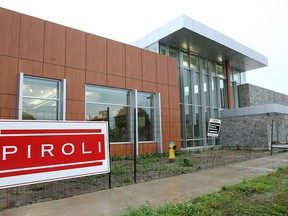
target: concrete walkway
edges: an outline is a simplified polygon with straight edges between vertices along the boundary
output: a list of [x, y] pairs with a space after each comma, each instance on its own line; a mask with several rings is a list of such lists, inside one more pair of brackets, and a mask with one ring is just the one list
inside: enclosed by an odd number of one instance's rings
[[162, 205], [168, 202], [178, 202], [196, 197], [208, 193], [219, 191], [223, 185], [229, 185], [238, 183], [245, 179], [249, 179], [258, 176], [265, 175], [276, 170], [281, 166], [288, 166], [288, 152], [276, 155], [270, 156], [221, 167], [173, 177], [123, 187], [81, 195], [70, 198], [29, 205], [24, 207], [11, 209], [0, 212], [0, 216], [49, 216], [53, 215], [70, 216], [119, 215], [125, 211], [128, 206], [137, 207], [148, 202], [153, 205]]

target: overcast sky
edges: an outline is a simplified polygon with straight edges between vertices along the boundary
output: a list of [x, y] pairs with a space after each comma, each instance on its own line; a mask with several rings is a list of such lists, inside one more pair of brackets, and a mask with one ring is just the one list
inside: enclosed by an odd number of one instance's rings
[[256, 85], [286, 94], [288, 95], [288, 0], [79, 0], [0, 0], [0, 7], [9, 9], [54, 22], [94, 34], [130, 44], [138, 39], [179, 16], [184, 14], [222, 33], [268, 57], [268, 67], [247, 72], [247, 82]]

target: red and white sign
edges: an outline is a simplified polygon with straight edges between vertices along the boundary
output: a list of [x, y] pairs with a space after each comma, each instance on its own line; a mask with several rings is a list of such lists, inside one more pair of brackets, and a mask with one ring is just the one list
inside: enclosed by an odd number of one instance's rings
[[110, 172], [109, 155], [108, 126], [107, 122], [61, 122], [39, 121], [0, 121], [0, 189], [22, 185], [51, 181], [70, 178], [91, 175], [106, 173]]

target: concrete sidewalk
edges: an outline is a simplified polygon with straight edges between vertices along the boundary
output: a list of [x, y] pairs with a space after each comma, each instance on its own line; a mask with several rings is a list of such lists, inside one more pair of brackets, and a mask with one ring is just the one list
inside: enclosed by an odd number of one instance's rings
[[55, 215], [68, 216], [81, 215], [85, 216], [104, 215], [121, 215], [128, 206], [136, 208], [147, 202], [155, 206], [162, 205], [168, 202], [178, 202], [196, 197], [208, 193], [219, 191], [223, 185], [229, 185], [239, 183], [244, 179], [248, 179], [275, 171], [279, 166], [288, 166], [288, 152], [276, 155], [260, 158], [239, 163], [226, 166], [173, 177], [166, 178], [144, 183], [106, 190], [59, 200], [40, 203], [18, 208], [11, 209], [0, 212], [0, 216], [10, 216], [14, 215], [25, 216], [48, 216]]

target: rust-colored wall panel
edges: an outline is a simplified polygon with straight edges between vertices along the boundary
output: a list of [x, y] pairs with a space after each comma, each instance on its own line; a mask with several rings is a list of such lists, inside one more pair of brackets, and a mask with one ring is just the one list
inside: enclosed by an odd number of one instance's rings
[[125, 88], [125, 77], [115, 76], [111, 75], [107, 75], [107, 86], [111, 87], [120, 88]]
[[168, 79], [169, 85], [173, 86], [177, 86], [177, 87], [179, 86], [178, 79], [178, 65], [177, 60], [173, 58], [169, 58], [168, 61]]
[[171, 140], [170, 137], [170, 114], [169, 109], [162, 108], [161, 110], [162, 126], [162, 144], [163, 150], [168, 148], [168, 145]]
[[143, 91], [148, 92], [154, 93], [157, 92], [157, 84], [152, 82], [143, 81]]
[[11, 94], [17, 94], [18, 86], [18, 59], [16, 58], [8, 57], [4, 56], [0, 56], [0, 93]]
[[141, 155], [155, 153], [157, 152], [157, 144], [155, 143], [139, 143], [138, 147], [139, 155]]
[[0, 54], [16, 57], [18, 57], [19, 49], [19, 41], [20, 21], [20, 14], [12, 11], [7, 10], [3, 8], [0, 8]]
[[143, 89], [143, 85], [142, 80], [134, 79], [126, 78], [126, 89], [135, 90], [133, 89], [141, 90]]
[[125, 77], [125, 45], [122, 43], [107, 39], [107, 72], [108, 74], [120, 76]]
[[111, 156], [116, 156], [114, 155], [121, 156], [126, 156], [133, 155], [133, 151], [132, 144], [111, 144], [110, 146], [110, 150]]
[[69, 28], [66, 28], [66, 66], [79, 69], [85, 69], [85, 65], [86, 47], [86, 33], [81, 31]]
[[43, 76], [47, 78], [51, 78], [55, 79], [62, 80], [64, 79], [65, 69], [63, 66], [60, 66], [52, 64], [45, 64], [44, 62], [44, 65]]
[[86, 70], [94, 71], [104, 73], [106, 73], [106, 39], [101, 37], [90, 34], [87, 34], [87, 52], [86, 59], [87, 57], [86, 64]]
[[142, 73], [143, 81], [147, 81], [156, 83], [157, 82], [156, 78], [157, 66], [156, 58], [156, 54], [146, 50], [142, 50]]
[[137, 48], [132, 46], [126, 45], [126, 77], [140, 80], [142, 79], [141, 62], [141, 49]]
[[65, 77], [67, 81], [67, 92], [66, 97], [68, 100], [85, 101], [85, 72], [86, 71], [77, 69], [69, 68], [65, 68]]
[[19, 57], [22, 58], [26, 59], [39, 61], [43, 62], [43, 58], [44, 38], [44, 20], [21, 14], [21, 18], [20, 37], [20, 44]]
[[66, 100], [66, 119], [69, 120], [75, 120], [75, 121], [79, 120], [80, 121], [84, 121], [85, 119], [85, 103], [84, 101], [80, 101]]
[[65, 66], [65, 47], [66, 29], [65, 27], [54, 23], [49, 22], [45, 22], [45, 34], [44, 55], [44, 61], [47, 63], [57, 64], [58, 65]]
[[0, 118], [3, 119], [17, 119], [17, 99], [16, 95], [0, 94]]
[[26, 75], [37, 76], [42, 77], [43, 73], [43, 63], [22, 59], [20, 59], [19, 62], [19, 66], [18, 70], [19, 72], [23, 72]]
[[169, 108], [169, 102], [168, 87], [167, 85], [158, 84], [157, 87], [158, 92], [160, 93], [161, 99], [161, 107], [164, 108]]
[[162, 84], [166, 84], [167, 86], [168, 82], [168, 72], [167, 74], [168, 68], [168, 57], [163, 55], [157, 55], [157, 82]]
[[180, 109], [179, 104], [179, 89], [178, 87], [170, 86], [168, 87], [169, 91], [169, 98], [173, 98], [173, 100], [169, 100], [169, 108], [174, 109]]
[[94, 72], [88, 71], [86, 71], [86, 83], [89, 84], [101, 85], [106, 86], [107, 84], [107, 79], [106, 74]]
[[171, 141], [174, 141], [176, 146], [177, 146], [177, 149], [181, 149], [181, 133], [180, 116], [180, 110], [178, 110], [170, 109], [170, 135]]

